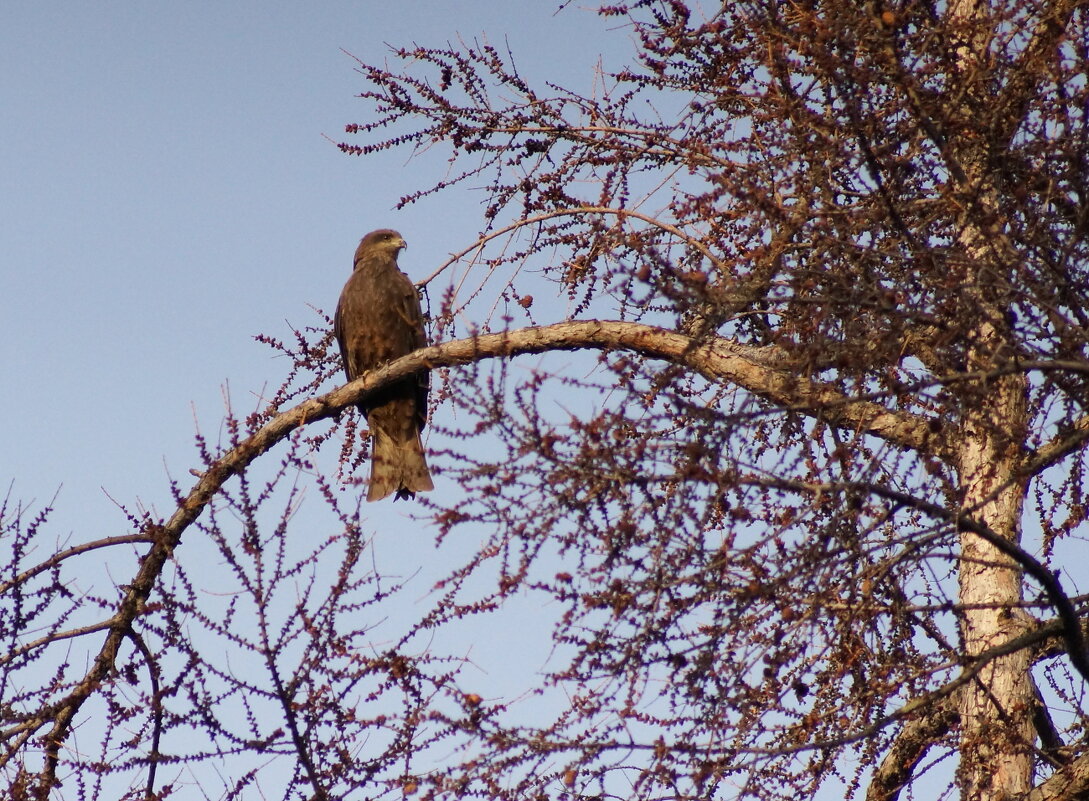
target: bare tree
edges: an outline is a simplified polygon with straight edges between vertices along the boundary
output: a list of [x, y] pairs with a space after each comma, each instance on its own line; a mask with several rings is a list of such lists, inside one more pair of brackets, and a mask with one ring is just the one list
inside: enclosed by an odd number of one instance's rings
[[[97, 797], [116, 780], [134, 797], [168, 797], [200, 766], [237, 764], [206, 797], [644, 798], [923, 797], [1074, 799], [1089, 796], [1084, 685], [1089, 675], [1084, 598], [1071, 596], [1068, 566], [1084, 541], [1089, 382], [1089, 9], [1079, 1], [894, 3], [756, 1], [698, 10], [683, 2], [639, 1], [600, 8], [635, 47], [631, 65], [600, 76], [593, 97], [523, 80], [511, 56], [485, 43], [396, 50], [404, 71], [362, 64], [369, 123], [349, 126], [344, 151], [369, 156], [396, 146], [448, 152], [452, 170], [400, 202], [484, 186], [482, 231], [428, 278], [436, 343], [329, 394], [316, 394], [336, 369], [325, 320], [288, 343], [265, 339], [294, 365], [276, 397], [243, 420], [230, 414], [223, 442], [202, 446], [201, 476], [170, 516], [131, 515], [133, 533], [39, 553], [45, 513], [5, 506], [3, 717], [4, 761], [12, 798]], [[387, 621], [408, 579], [390, 579], [370, 557], [386, 536], [360, 517], [356, 420], [340, 411], [426, 365], [439, 380], [430, 447], [438, 483], [459, 488], [421, 501], [448, 556], [426, 610], [408, 620]], [[476, 687], [468, 652], [435, 639], [527, 596], [538, 600], [555, 652], [529, 706]], [[116, 596], [73, 591], [75, 564], [137, 544], [138, 568]], [[307, 487], [323, 498], [324, 523], [299, 526], [299, 495]], [[186, 559], [194, 540], [215, 545], [215, 565]], [[98, 752], [74, 746], [82, 719]], [[283, 441], [280, 460], [255, 460]]]

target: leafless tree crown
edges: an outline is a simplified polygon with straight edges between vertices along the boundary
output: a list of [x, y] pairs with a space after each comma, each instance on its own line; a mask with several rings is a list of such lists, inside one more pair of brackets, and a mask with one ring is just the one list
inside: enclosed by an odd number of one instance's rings
[[[513, 55], [484, 41], [393, 50], [394, 66], [361, 64], [364, 109], [341, 149], [371, 159], [395, 148], [445, 160], [441, 178], [406, 189], [400, 205], [483, 197], [481, 225], [423, 280], [435, 344], [324, 395], [338, 368], [324, 317], [289, 341], [261, 337], [291, 364], [279, 390], [248, 416], [229, 411], [219, 439], [199, 439], [199, 475], [173, 484], [172, 513], [131, 512], [126, 533], [57, 543], [45, 525], [49, 510], [3, 505], [0, 694], [4, 774], [10, 798], [344, 798], [693, 799], [866, 798], [1075, 799], [1089, 795], [1085, 684], [1089, 674], [1083, 599], [1089, 382], [1089, 11], [1079, 0], [896, 2], [754, 0], [723, 5], [642, 0], [598, 9], [634, 53], [627, 67], [601, 71], [590, 94], [523, 78]], [[415, 532], [377, 529], [361, 509], [365, 455], [353, 404], [426, 365], [434, 371], [429, 458], [440, 490], [414, 506]], [[528, 629], [548, 642], [548, 661], [513, 692], [517, 658], [483, 668], [475, 654]], [[86, 565], [108, 563], [115, 584], [89, 580]]]

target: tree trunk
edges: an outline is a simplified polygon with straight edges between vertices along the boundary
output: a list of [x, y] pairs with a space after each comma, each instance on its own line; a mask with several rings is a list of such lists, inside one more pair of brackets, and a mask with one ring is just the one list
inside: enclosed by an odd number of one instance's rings
[[[956, 117], [969, 123], [966, 132], [953, 138], [951, 169], [963, 206], [957, 243], [966, 258], [969, 295], [977, 300], [976, 308], [964, 310], [979, 320], [968, 333], [967, 371], [1002, 371], [1014, 354], [1007, 322], [1010, 272], [1016, 256], [1005, 246], [998, 198], [988, 169], [986, 124], [970, 130], [985, 106], [990, 71], [989, 46], [994, 33], [991, 11], [986, 0], [952, 0], [948, 14], [962, 89]], [[1005, 801], [1031, 789], [1033, 732], [1031, 713], [1033, 697], [1028, 652], [1024, 650], [993, 660], [961, 694], [961, 794], [964, 801]], [[963, 511], [1011, 542], [1019, 543], [1025, 481], [1017, 477], [1026, 425], [1026, 387], [1023, 375], [1009, 375], [979, 380], [961, 395], [963, 434], [957, 458]], [[962, 641], [969, 659], [1024, 632], [1027, 618], [1017, 610], [1022, 598], [1022, 572], [1017, 564], [983, 539], [965, 530], [960, 537], [961, 556], [959, 570]]]
[[[992, 661], [962, 693], [960, 706], [962, 726], [960, 776], [964, 801], [998, 801], [1022, 794], [1030, 789], [1033, 732], [1031, 721], [1032, 690], [1029, 672], [1029, 651], [1024, 649]], [[1019, 459], [1018, 436], [1025, 423], [1024, 383], [1020, 376], [1006, 376], [982, 388], [980, 401], [968, 416], [963, 444], [958, 456], [964, 511], [1010, 541], [1018, 542], [1023, 500], [1023, 482], [1015, 477]], [[964, 610], [961, 626], [966, 653], [970, 658], [1025, 632], [1025, 616], [1011, 611], [1022, 600], [1022, 573], [1018, 566], [989, 543], [968, 531], [961, 533], [960, 600]]]

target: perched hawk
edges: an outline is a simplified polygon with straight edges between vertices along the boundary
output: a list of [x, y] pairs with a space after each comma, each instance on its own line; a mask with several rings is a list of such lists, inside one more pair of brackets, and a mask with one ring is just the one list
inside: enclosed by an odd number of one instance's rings
[[[407, 244], [396, 230], [378, 230], [365, 235], [355, 254], [354, 271], [342, 291], [334, 319], [334, 331], [349, 380], [427, 345], [418, 295], [412, 282], [397, 266], [397, 255]], [[414, 376], [399, 382], [370, 397], [358, 406], [368, 423], [372, 438], [371, 474], [367, 501], [378, 501], [395, 492], [398, 499], [414, 497], [416, 492], [432, 490], [434, 486], [426, 464], [420, 433], [425, 423], [429, 377], [425, 370]]]

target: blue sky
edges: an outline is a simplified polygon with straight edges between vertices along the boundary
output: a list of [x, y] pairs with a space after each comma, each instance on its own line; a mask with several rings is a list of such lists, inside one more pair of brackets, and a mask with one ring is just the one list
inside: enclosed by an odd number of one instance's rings
[[[0, 4], [0, 254], [0, 357], [5, 379], [1, 402], [0, 490], [39, 509], [59, 493], [42, 548], [127, 533], [131, 527], [113, 501], [170, 515], [168, 469], [184, 490], [193, 484], [195, 426], [217, 441], [227, 383], [237, 412], [255, 409], [261, 389], [274, 390], [287, 370], [254, 335], [288, 336], [289, 328], [317, 322], [309, 304], [331, 310], [348, 275], [359, 237], [377, 227], [397, 227], [411, 244], [400, 263], [416, 279], [476, 239], [481, 212], [471, 188], [458, 188], [398, 213], [392, 209], [400, 195], [434, 180], [434, 160], [409, 161], [406, 151], [367, 160], [344, 155], [330, 142], [344, 139], [344, 124], [365, 121], [366, 106], [354, 96], [365, 88], [351, 55], [373, 64], [388, 58], [388, 45], [437, 45], [483, 35], [499, 46], [508, 41], [525, 76], [583, 89], [590, 87], [606, 24], [584, 9], [555, 13], [558, 1], [377, 3], [346, 0], [319, 3], [197, 2], [44, 2]], [[432, 550], [426, 532], [389, 523], [404, 519], [411, 505], [386, 503], [365, 509], [375, 528], [393, 528], [377, 548], [381, 569], [408, 571]], [[532, 673], [548, 658], [548, 629], [514, 626], [498, 637], [458, 646], [481, 662], [517, 654]], [[128, 581], [133, 556], [120, 552], [80, 576], [81, 589]], [[178, 556], [191, 569], [214, 568], [218, 557], [193, 529]], [[429, 577], [421, 575], [417, 600], [425, 605]], [[610, 41], [623, 52], [629, 43], [621, 32]]]
[[[314, 322], [308, 303], [330, 310], [351, 267], [351, 255], [361, 234], [376, 227], [398, 227], [411, 244], [401, 264], [417, 279], [475, 237], [480, 215], [470, 189], [457, 189], [402, 212], [392, 211], [399, 194], [434, 177], [404, 152], [367, 160], [342, 155], [324, 136], [341, 141], [345, 123], [363, 121], [362, 78], [342, 49], [372, 64], [388, 57], [387, 43], [436, 45], [484, 35], [497, 44], [508, 41], [525, 75], [586, 88], [603, 44], [604, 23], [587, 11], [546, 2], [258, 3], [254, 2], [110, 3], [6, 3], [0, 10], [0, 106], [3, 110], [0, 211], [3, 287], [0, 293], [0, 339], [6, 384], [0, 408], [6, 431], [0, 458], [0, 485], [14, 480], [13, 496], [43, 504], [61, 487], [53, 525], [80, 538], [119, 533], [124, 521], [100, 488], [122, 501], [168, 510], [166, 467], [188, 485], [195, 411], [206, 433], [215, 435], [228, 380], [236, 408], [249, 411], [263, 385], [276, 386], [282, 371], [253, 334], [286, 335], [286, 320], [298, 326]], [[627, 46], [621, 31], [611, 45]]]

